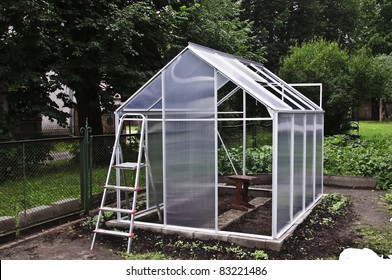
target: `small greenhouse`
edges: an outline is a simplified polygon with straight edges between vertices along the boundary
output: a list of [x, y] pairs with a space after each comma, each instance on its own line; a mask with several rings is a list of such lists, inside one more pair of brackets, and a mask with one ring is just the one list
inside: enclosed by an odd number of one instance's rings
[[[169, 229], [173, 231], [195, 231], [218, 236], [232, 235], [268, 239], [279, 239], [323, 194], [323, 130], [324, 112], [321, 107], [265, 68], [262, 64], [191, 43], [115, 111], [116, 124], [123, 115], [133, 113], [143, 115], [146, 121], [144, 140], [148, 149], [150, 170], [153, 176], [146, 179], [147, 212], [157, 207], [162, 209], [162, 221], [152, 221], [135, 218], [135, 225]], [[226, 192], [226, 199], [235, 199], [235, 182], [227, 175], [253, 176], [249, 188], [249, 205], [253, 198], [264, 197], [270, 204], [270, 218], [259, 217], [268, 221], [268, 230], [261, 233], [231, 230], [222, 226], [221, 219], [227, 209], [219, 209], [227, 204], [221, 194]], [[270, 173], [270, 182], [259, 182], [255, 179], [261, 173]], [[264, 149], [268, 155], [249, 158], [251, 148], [254, 154]]]

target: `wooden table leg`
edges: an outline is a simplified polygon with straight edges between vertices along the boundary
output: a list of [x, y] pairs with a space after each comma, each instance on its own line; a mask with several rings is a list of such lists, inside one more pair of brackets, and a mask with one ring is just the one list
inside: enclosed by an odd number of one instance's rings
[[242, 191], [243, 185], [242, 181], [238, 180], [236, 180], [236, 190], [234, 200], [232, 204], [228, 204], [230, 208], [239, 210], [244, 211], [248, 211], [248, 209], [244, 206], [242, 204], [242, 196], [243, 192]]
[[250, 184], [249, 183], [249, 182], [244, 181], [243, 184], [242, 195], [242, 199], [241, 204], [246, 207], [249, 208], [255, 208], [255, 206], [249, 203], [248, 196], [248, 189]]

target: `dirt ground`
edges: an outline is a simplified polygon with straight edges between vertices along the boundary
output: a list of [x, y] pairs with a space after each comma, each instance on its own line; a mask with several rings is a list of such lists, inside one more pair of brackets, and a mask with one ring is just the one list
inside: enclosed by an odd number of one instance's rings
[[[284, 244], [280, 252], [266, 251], [270, 259], [321, 259], [337, 257], [344, 248], [353, 247], [359, 236], [355, 230], [356, 226], [386, 227], [391, 226], [390, 217], [382, 197], [385, 193], [380, 191], [364, 189], [334, 188], [324, 187], [325, 194], [338, 193], [352, 197], [353, 203], [347, 214], [338, 217], [334, 226], [330, 228], [312, 228], [313, 233], [312, 238], [307, 238], [307, 232], [310, 228], [309, 220], [312, 214], [296, 229], [294, 233]], [[46, 260], [118, 260], [122, 259], [120, 251], [124, 252], [126, 243], [122, 238], [99, 238], [94, 250], [90, 252], [91, 238], [91, 232], [80, 226], [80, 220], [49, 229], [0, 245], [0, 259], [27, 260], [33, 259]], [[194, 240], [186, 240], [175, 235], [164, 235], [145, 231], [137, 230], [136, 234], [141, 237], [136, 239], [133, 244], [133, 253], [140, 253], [153, 252], [157, 250], [157, 244], [161, 244], [159, 250], [173, 259], [187, 259], [191, 258], [204, 259], [214, 258], [219, 259], [237, 259], [239, 254], [232, 254], [222, 250], [222, 254], [214, 251], [214, 255], [210, 255], [204, 251], [198, 254], [197, 250], [191, 250], [186, 245], [181, 249], [172, 245], [180, 241], [184, 244], [195, 244]], [[216, 246], [218, 241], [203, 241], [204, 246]], [[254, 249], [240, 248], [245, 252], [254, 252]], [[219, 246], [223, 247], [233, 245], [220, 242]]]

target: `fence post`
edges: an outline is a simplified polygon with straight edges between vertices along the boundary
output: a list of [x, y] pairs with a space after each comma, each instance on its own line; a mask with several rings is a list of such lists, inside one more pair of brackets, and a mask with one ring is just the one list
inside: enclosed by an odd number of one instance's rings
[[90, 155], [91, 157], [90, 150], [90, 134], [92, 130], [88, 125], [88, 120], [86, 117], [86, 122], [85, 127], [80, 128], [81, 135], [83, 133], [83, 138], [81, 152], [82, 161], [81, 184], [81, 200], [85, 215], [87, 214], [91, 206], [91, 200], [92, 196], [91, 189], [91, 166]]

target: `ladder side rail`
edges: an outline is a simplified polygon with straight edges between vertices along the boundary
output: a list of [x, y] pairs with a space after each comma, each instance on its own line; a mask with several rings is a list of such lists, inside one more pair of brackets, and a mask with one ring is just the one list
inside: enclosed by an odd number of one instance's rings
[[[136, 203], [138, 192], [141, 163], [143, 150], [143, 145], [145, 129], [145, 117], [143, 116], [142, 115], [141, 120], [142, 124], [141, 125], [140, 137], [139, 141], [138, 154], [137, 165], [135, 179], [135, 183], [134, 187], [135, 189], [132, 204], [132, 210], [136, 210]], [[133, 233], [134, 219], [135, 215], [131, 215], [130, 223], [129, 228], [130, 238], [128, 238], [127, 252], [129, 253], [131, 248]]]
[[[121, 117], [120, 121], [117, 133], [116, 132], [115, 141], [113, 147], [109, 168], [105, 184], [106, 187], [109, 183], [110, 178], [111, 174], [112, 166], [114, 163], [116, 153], [117, 145], [118, 142], [120, 137], [118, 136], [122, 133], [121, 132], [123, 120]], [[97, 232], [99, 228], [99, 224], [102, 217], [102, 211], [101, 209], [98, 213], [97, 221], [96, 223], [92, 241], [90, 250], [94, 250], [93, 249], [95, 243]], [[101, 201], [100, 208], [104, 207], [104, 206], [106, 199], [107, 192], [107, 188], [104, 188]]]

